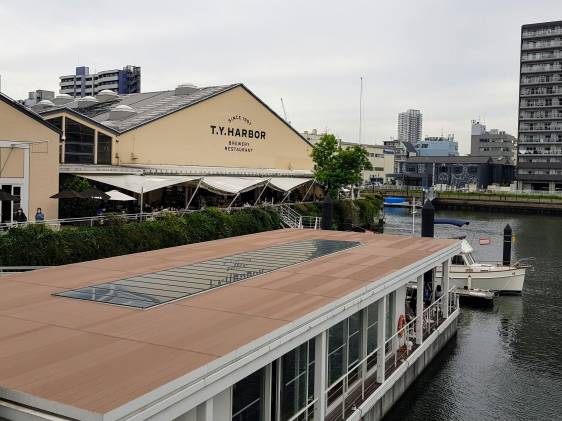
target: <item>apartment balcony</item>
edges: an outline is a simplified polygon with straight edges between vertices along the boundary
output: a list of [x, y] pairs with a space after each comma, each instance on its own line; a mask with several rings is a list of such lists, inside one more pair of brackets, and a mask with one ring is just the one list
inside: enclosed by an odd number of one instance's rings
[[551, 40], [553, 41], [541, 42], [537, 42], [531, 43], [527, 42], [522, 44], [522, 50], [525, 51], [535, 50], [548, 49], [553, 48], [562, 47], [562, 40]]
[[531, 93], [523, 91], [521, 92], [520, 97], [540, 97], [545, 96], [562, 95], [562, 88], [558, 90], [547, 91], [536, 93], [538, 92]]
[[521, 114], [519, 118], [520, 121], [553, 121], [562, 120], [562, 112], [561, 114], [557, 114], [540, 116], [534, 116], [526, 114]]
[[519, 141], [519, 145], [530, 144], [562, 144], [562, 140], [557, 140], [547, 139], [545, 138], [543, 139], [532, 140], [528, 139], [520, 139]]
[[525, 104], [521, 103], [520, 105], [520, 109], [543, 109], [558, 108], [562, 108], [562, 104], [556, 103], [547, 104], [545, 103], [537, 103]]
[[561, 71], [562, 70], [562, 66], [544, 66], [538, 67], [522, 67], [521, 69], [521, 73], [545, 73]]
[[554, 126], [556, 127], [535, 127], [531, 128], [527, 127], [521, 127], [519, 130], [520, 133], [531, 132], [531, 133], [544, 132], [561, 132], [562, 134], [562, 127], [558, 126]]
[[538, 151], [520, 150], [519, 152], [519, 156], [531, 156], [531, 155], [535, 157], [548, 156], [562, 156], [562, 150], [544, 151]]
[[558, 29], [548, 30], [540, 30], [523, 32], [522, 35], [522, 39], [540, 38], [543, 37], [550, 37], [558, 35], [562, 35], [562, 28], [556, 28]]
[[521, 62], [538, 62], [543, 61], [558, 60], [562, 58], [562, 54], [544, 54], [540, 55], [534, 55], [522, 56], [521, 58]]
[[543, 80], [543, 81], [535, 79], [526, 79], [528, 80], [523, 79], [520, 81], [520, 85], [523, 86], [547, 85], [553, 84], [562, 83], [562, 78], [553, 78], [549, 80]]

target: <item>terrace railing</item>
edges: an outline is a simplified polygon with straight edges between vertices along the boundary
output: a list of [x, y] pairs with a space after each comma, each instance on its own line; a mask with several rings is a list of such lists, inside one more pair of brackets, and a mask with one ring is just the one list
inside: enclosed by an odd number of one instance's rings
[[[333, 401], [328, 406], [329, 413], [325, 420], [331, 421], [344, 420], [370, 395], [381, 385], [377, 381], [377, 371], [382, 362], [376, 360], [378, 354], [382, 347], [379, 346], [350, 367], [347, 371], [324, 390], [327, 402]], [[385, 341], [383, 345], [384, 353], [384, 363], [385, 379], [389, 377], [396, 369], [406, 362], [412, 353], [421, 345], [416, 342], [416, 325], [417, 317], [414, 317]], [[423, 310], [422, 315], [422, 329], [424, 342], [446, 319], [444, 311], [445, 294]], [[458, 307], [458, 297], [453, 287], [448, 291], [448, 313], [449, 317]]]

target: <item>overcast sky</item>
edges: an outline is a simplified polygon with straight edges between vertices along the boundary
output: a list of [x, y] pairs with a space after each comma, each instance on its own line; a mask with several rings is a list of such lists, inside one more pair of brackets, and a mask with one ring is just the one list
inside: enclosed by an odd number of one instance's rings
[[0, 2], [0, 73], [2, 77], [2, 92], [16, 99], [23, 99], [29, 91], [37, 89], [58, 90], [58, 76], [73, 73], [76, 65], [88, 65], [91, 71], [122, 67], [128, 63], [142, 66], [142, 91], [173, 89], [178, 83], [193, 83], [200, 86], [242, 82], [282, 115], [280, 97], [284, 99], [289, 119], [298, 130], [317, 128], [330, 131], [349, 141], [358, 141], [360, 77], [364, 78], [364, 116], [363, 143], [378, 143], [396, 136], [397, 113], [410, 108], [420, 109], [424, 115], [423, 136], [454, 133], [460, 144], [461, 152], [469, 152], [470, 120], [480, 117], [491, 128], [501, 128], [516, 135], [520, 25], [527, 23], [562, 19], [562, 0], [500, 0], [302, 1], [191, 0], [171, 1], [26, 1]]

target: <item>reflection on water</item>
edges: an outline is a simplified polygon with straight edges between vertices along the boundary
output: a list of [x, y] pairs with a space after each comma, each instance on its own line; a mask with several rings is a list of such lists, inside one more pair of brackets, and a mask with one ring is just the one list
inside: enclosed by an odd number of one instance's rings
[[[465, 235], [475, 249], [475, 256], [480, 260], [490, 261], [501, 260], [503, 227], [509, 222], [516, 237], [513, 247], [514, 260], [534, 256], [534, 271], [528, 271], [522, 297], [498, 297], [493, 309], [481, 310], [463, 308], [459, 324], [457, 339], [449, 344], [384, 420], [562, 420], [562, 217], [457, 211], [443, 211], [438, 216], [470, 220], [469, 227], [436, 226], [436, 237], [449, 237]], [[385, 233], [412, 234], [412, 216], [408, 209], [387, 209]], [[483, 237], [491, 239], [491, 246], [479, 246], [478, 239]], [[420, 235], [421, 211], [416, 216], [416, 235]]]

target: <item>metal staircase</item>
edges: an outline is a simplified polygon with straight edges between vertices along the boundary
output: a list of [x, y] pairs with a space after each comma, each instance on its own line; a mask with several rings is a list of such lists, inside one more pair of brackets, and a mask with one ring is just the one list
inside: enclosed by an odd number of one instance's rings
[[283, 204], [279, 206], [278, 205], [277, 209], [282, 222], [286, 227], [300, 229], [321, 229], [321, 217], [307, 216], [300, 214], [289, 206], [284, 204]]

